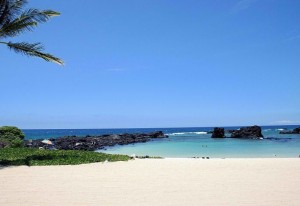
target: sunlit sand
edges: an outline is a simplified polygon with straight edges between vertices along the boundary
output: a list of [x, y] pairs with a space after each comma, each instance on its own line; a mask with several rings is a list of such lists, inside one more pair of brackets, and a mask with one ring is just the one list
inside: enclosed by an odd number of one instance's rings
[[222, 205], [226, 206], [241, 205], [267, 205], [274, 206], [291, 205], [300, 206], [300, 159], [277, 159], [272, 159], [156, 159], [135, 160], [127, 162], [101, 163], [72, 166], [25, 167], [27, 166], [3, 168], [0, 169], [0, 195], [0, 205], [129, 205], [173, 205]]

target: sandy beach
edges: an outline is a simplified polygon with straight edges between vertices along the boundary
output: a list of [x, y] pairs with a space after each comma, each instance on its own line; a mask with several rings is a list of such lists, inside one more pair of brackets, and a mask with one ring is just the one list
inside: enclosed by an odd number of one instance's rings
[[291, 205], [300, 206], [300, 159], [211, 159], [207, 160], [199, 159], [147, 159], [126, 162], [100, 163], [74, 166], [18, 167], [0, 168], [0, 205], [129, 205], [190, 205], [222, 205], [226, 206], [241, 205], [267, 205], [274, 206]]

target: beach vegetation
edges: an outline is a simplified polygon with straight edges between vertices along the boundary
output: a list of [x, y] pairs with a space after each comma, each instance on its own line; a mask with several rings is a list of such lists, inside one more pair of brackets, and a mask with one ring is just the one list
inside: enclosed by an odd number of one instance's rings
[[44, 52], [44, 46], [40, 43], [16, 42], [7, 41], [3, 41], [3, 39], [12, 38], [16, 37], [25, 32], [30, 31], [37, 27], [40, 23], [44, 23], [48, 21], [52, 17], [59, 16], [61, 13], [51, 10], [40, 10], [32, 8], [26, 9], [25, 7], [28, 2], [27, 0], [0, 0], [0, 44], [6, 45], [10, 49], [18, 53], [30, 56], [38, 57], [47, 61], [53, 62], [63, 66], [64, 63], [60, 58], [56, 57], [51, 54]]
[[5, 148], [0, 150], [0, 165], [5, 166], [10, 166], [12, 165], [16, 166], [20, 165], [35, 166], [60, 165], [75, 165], [91, 163], [102, 162], [109, 161], [107, 162], [123, 161], [127, 161], [131, 159], [130, 157], [126, 155], [108, 154], [88, 151], [68, 150], [46, 150], [42, 149], [20, 148]]
[[23, 140], [25, 136], [23, 132], [18, 128], [13, 126], [3, 126], [1, 127], [0, 128], [0, 147], [13, 147], [11, 148], [23, 147]]

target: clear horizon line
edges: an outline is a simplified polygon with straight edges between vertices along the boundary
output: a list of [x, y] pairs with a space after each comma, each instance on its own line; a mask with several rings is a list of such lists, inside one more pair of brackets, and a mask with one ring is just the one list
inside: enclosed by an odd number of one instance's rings
[[283, 125], [261, 125], [253, 124], [255, 125], [251, 125], [229, 126], [191, 126], [177, 127], [179, 126], [171, 127], [138, 127], [116, 128], [39, 128], [41, 129], [33, 128], [21, 128], [21, 130], [47, 130], [51, 129], [56, 130], [68, 130], [72, 129], [77, 130], [84, 130], [101, 129], [105, 130], [112, 129], [164, 129], [181, 128], [205, 128], [210, 127], [208, 128], [222, 127], [226, 128], [227, 127], [247, 127], [256, 125], [261, 127], [272, 126], [299, 126], [299, 124]]

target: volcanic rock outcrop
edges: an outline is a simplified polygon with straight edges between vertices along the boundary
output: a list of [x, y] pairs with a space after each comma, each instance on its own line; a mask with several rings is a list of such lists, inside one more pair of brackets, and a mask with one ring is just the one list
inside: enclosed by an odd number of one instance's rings
[[299, 127], [297, 128], [296, 128], [291, 131], [286, 130], [282, 131], [280, 131], [280, 134], [300, 134], [300, 127]]
[[225, 133], [224, 128], [220, 128], [216, 127], [216, 129], [215, 127], [211, 137], [214, 138], [225, 138]]
[[87, 135], [86, 137], [68, 136], [54, 139], [54, 138], [50, 139], [48, 144], [42, 142], [46, 142], [42, 139], [34, 140], [25, 140], [26, 147], [37, 148], [53, 149], [66, 150], [87, 150], [91, 151], [99, 149], [103, 149], [104, 147], [118, 145], [124, 145], [138, 143], [147, 142], [152, 139], [161, 138], [166, 138], [169, 136], [164, 135], [164, 133], [160, 131], [149, 133], [146, 134], [144, 133], [136, 134], [126, 134], [128, 133], [117, 135], [118, 134], [108, 135], [93, 136]]
[[252, 126], [250, 127], [243, 127], [238, 130], [236, 130], [231, 133], [231, 138], [245, 138], [254, 139], [258, 139], [263, 137], [261, 130], [261, 127], [257, 126]]

